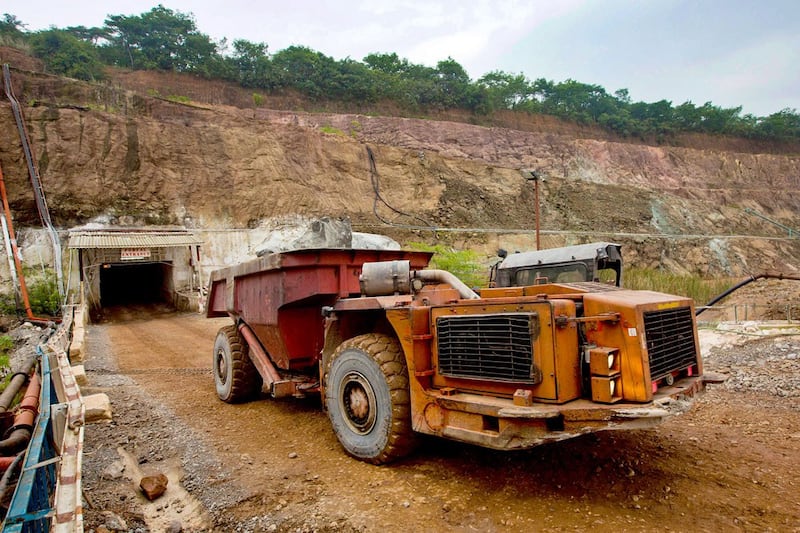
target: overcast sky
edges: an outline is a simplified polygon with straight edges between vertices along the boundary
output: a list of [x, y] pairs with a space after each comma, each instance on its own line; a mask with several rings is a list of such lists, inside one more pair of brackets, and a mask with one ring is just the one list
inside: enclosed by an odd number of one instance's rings
[[[240, 38], [268, 44], [271, 53], [293, 45], [303, 45], [338, 59], [349, 57], [358, 61], [371, 52], [394, 52], [412, 62], [432, 66], [449, 56], [461, 64], [474, 80], [493, 69], [557, 81], [569, 79], [602, 85], [610, 93], [626, 87], [634, 101], [670, 100], [674, 106], [689, 100], [700, 106], [708, 100], [721, 107], [743, 106], [743, 113], [765, 116], [787, 107], [800, 110], [800, 0], [301, 0], [162, 0], [164, 7], [194, 15], [198, 29], [216, 40]], [[159, 2], [128, 0], [44, 0], [36, 1], [2, 0], [0, 12], [14, 14], [31, 30], [78, 25], [101, 26], [108, 14], [138, 15], [149, 10]]]

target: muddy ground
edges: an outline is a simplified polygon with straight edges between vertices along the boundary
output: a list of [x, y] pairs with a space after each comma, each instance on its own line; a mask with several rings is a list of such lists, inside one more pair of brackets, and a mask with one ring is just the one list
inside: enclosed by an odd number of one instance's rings
[[[707, 369], [730, 372], [728, 385], [713, 386], [689, 413], [652, 430], [596, 434], [523, 452], [502, 453], [442, 440], [428, 440], [411, 458], [386, 466], [374, 466], [351, 459], [342, 452], [316, 399], [278, 401], [267, 399], [241, 405], [229, 405], [217, 400], [209, 367], [214, 336], [225, 320], [207, 320], [196, 314], [176, 314], [164, 309], [114, 311], [88, 329], [89, 355], [85, 363], [90, 384], [83, 393], [106, 392], [112, 401], [114, 421], [86, 427], [83, 475], [86, 531], [457, 531], [581, 530], [672, 531], [800, 531], [800, 451], [800, 336], [762, 337], [703, 331], [704, 346], [717, 345], [707, 356]], [[141, 474], [163, 472], [171, 479], [165, 496], [148, 503], [136, 488]]]

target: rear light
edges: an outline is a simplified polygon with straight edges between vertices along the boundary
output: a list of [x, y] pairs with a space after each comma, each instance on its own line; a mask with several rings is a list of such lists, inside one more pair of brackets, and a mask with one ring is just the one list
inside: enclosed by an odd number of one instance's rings
[[590, 371], [593, 376], [611, 376], [619, 374], [620, 370], [620, 358], [618, 348], [597, 347], [593, 347], [589, 349], [589, 355]]
[[602, 377], [592, 376], [591, 380], [592, 400], [596, 402], [605, 403], [614, 403], [622, 400], [622, 389], [620, 376], [612, 377]]
[[591, 380], [592, 401], [606, 403], [614, 403], [622, 400], [622, 384], [620, 372], [620, 356], [618, 348], [598, 347], [589, 347], [588, 351], [590, 371], [592, 375]]

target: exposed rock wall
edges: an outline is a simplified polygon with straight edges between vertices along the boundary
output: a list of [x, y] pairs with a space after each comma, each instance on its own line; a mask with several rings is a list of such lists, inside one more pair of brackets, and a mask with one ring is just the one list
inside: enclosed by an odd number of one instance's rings
[[[533, 188], [518, 172], [523, 168], [540, 170], [546, 178], [540, 188], [541, 228], [563, 234], [551, 244], [604, 237], [629, 243], [629, 257], [641, 265], [661, 265], [709, 274], [721, 270], [734, 274], [767, 267], [800, 268], [800, 246], [780, 228], [744, 211], [747, 207], [788, 226], [800, 227], [800, 156], [752, 152], [738, 152], [625, 143], [556, 133], [523, 131], [427, 120], [245, 109], [201, 104], [187, 105], [127, 92], [118, 87], [100, 87], [14, 72], [32, 140], [54, 221], [63, 228], [101, 216], [115, 223], [179, 224], [200, 228], [254, 228], [266, 218], [293, 214], [352, 218], [353, 226], [408, 237], [398, 230], [375, 228], [380, 218], [405, 224], [476, 229], [457, 236], [488, 247], [512, 241], [530, 248], [532, 239], [502, 235], [533, 229]], [[37, 217], [9, 104], [0, 100], [0, 158], [14, 214], [21, 225], [36, 226]], [[371, 174], [366, 146], [375, 153], [377, 175]], [[498, 229], [501, 237], [484, 238], [478, 229]], [[376, 186], [384, 200], [403, 216], [376, 201]]]

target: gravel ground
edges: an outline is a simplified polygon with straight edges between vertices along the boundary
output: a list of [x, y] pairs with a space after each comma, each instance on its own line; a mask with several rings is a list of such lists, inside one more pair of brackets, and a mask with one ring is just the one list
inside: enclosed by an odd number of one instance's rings
[[737, 325], [724, 324], [716, 330], [717, 338], [722, 335], [722, 345], [712, 347], [705, 357], [706, 369], [726, 374], [728, 378], [723, 386], [728, 390], [740, 392], [747, 391], [790, 399], [787, 405], [798, 407], [800, 396], [800, 326], [776, 328], [767, 323], [749, 323]]
[[[690, 412], [653, 430], [602, 433], [511, 455], [433, 439], [415, 456], [387, 467], [373, 467], [344, 456], [316, 402], [266, 400], [235, 406], [216, 401], [210, 372], [205, 366], [215, 326], [195, 316], [166, 315], [148, 320], [137, 319], [89, 326], [86, 367], [90, 383], [83, 394], [106, 393], [111, 401], [114, 420], [86, 427], [83, 470], [85, 531], [90, 532], [278, 532], [418, 530], [456, 531], [597, 530], [797, 531], [800, 523], [795, 476], [800, 466], [796, 445], [800, 440], [800, 333], [781, 328], [782, 334], [766, 337], [756, 323], [699, 331], [707, 371], [727, 373], [725, 384], [711, 387]], [[140, 476], [159, 472], [169, 476], [169, 490], [153, 503], [146, 500], [137, 488]], [[21, 335], [34, 344], [41, 332], [28, 327]]]
[[[249, 497], [248, 493], [234, 484], [226, 483], [230, 475], [221, 465], [211, 444], [191, 429], [166, 405], [140, 387], [132, 376], [120, 372], [106, 335], [88, 335], [87, 349], [92, 355], [85, 363], [86, 373], [91, 375], [91, 386], [86, 388], [84, 394], [104, 393], [110, 396], [114, 420], [87, 427], [87, 449], [84, 453], [83, 478], [88, 507], [87, 531], [112, 530], [142, 532], [153, 530], [153, 520], [146, 520], [148, 512], [140, 507], [153, 507], [165, 531], [207, 531], [209, 522], [221, 522], [221, 517], [213, 518], [220, 511], [234, 506]], [[180, 501], [148, 503], [136, 492], [132, 490], [131, 475], [123, 475], [126, 466], [120, 457], [129, 454], [142, 473], [177, 471], [177, 481], [191, 495], [181, 494]], [[119, 514], [107, 510], [119, 508], [127, 499], [130, 503]], [[169, 459], [176, 456], [182, 457], [182, 463], [176, 465]], [[193, 512], [197, 501], [203, 512]], [[199, 370], [210, 378], [210, 370]], [[108, 527], [121, 522], [125, 527]]]

